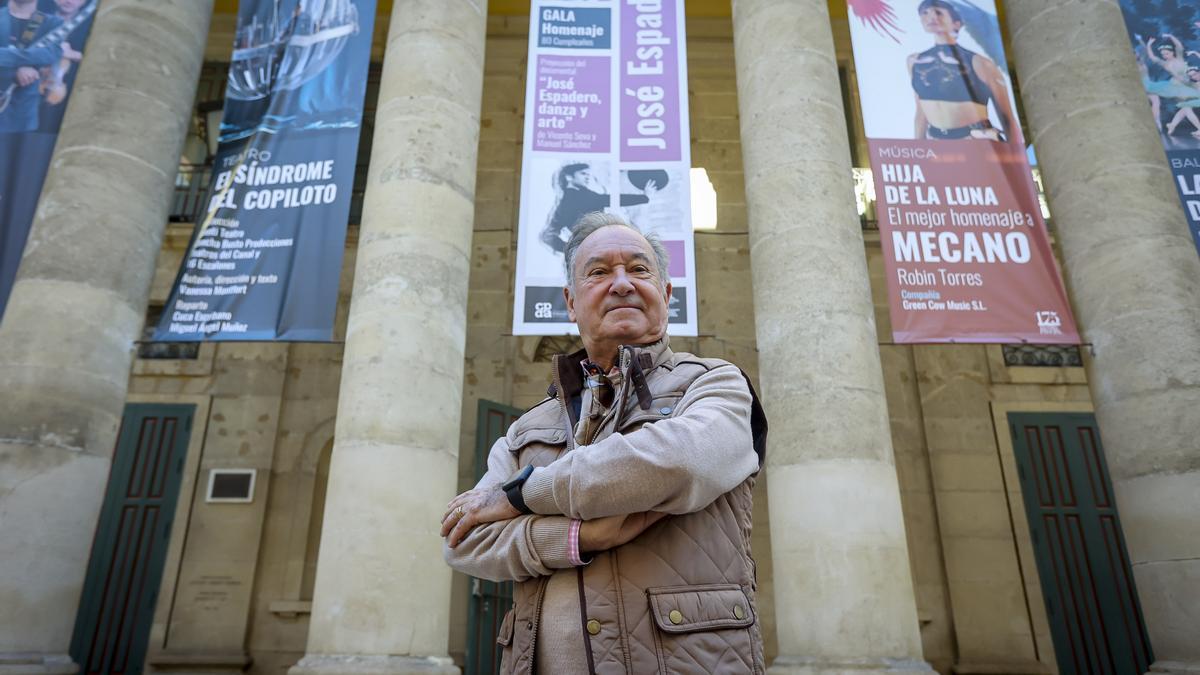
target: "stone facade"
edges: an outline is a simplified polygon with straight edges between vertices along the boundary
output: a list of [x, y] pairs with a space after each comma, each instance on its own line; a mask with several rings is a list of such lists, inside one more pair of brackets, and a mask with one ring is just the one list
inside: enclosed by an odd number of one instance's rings
[[[334, 623], [311, 621], [341, 386], [348, 382], [342, 368], [360, 228], [352, 223], [343, 268], [334, 344], [204, 344], [194, 360], [135, 360], [130, 374], [127, 401], [195, 403], [196, 415], [150, 638], [147, 666], [153, 672], [282, 674], [306, 656], [341, 649], [338, 636], [310, 634]], [[1009, 366], [995, 345], [894, 345], [891, 338], [879, 237], [867, 229], [863, 246], [870, 291], [878, 356], [874, 377], [883, 374], [877, 421], [882, 430], [885, 398], [892, 452], [880, 452], [882, 485], [898, 490], [908, 557], [885, 570], [904, 581], [883, 590], [898, 595], [897, 617], [915, 609], [919, 646], [903, 626], [896, 630], [896, 648], [882, 656], [923, 660], [942, 673], [1058, 673], [1005, 414], [1009, 412], [1092, 411], [1086, 368]], [[457, 488], [473, 484], [478, 401], [488, 400], [524, 409], [544, 398], [549, 364], [538, 357], [541, 338], [510, 336], [520, 173], [528, 17], [494, 12], [486, 20], [468, 284], [465, 299]], [[760, 359], [780, 359], [777, 351], [758, 352], [750, 231], [741, 135], [746, 128], [740, 106], [733, 21], [727, 7], [723, 16], [688, 16], [688, 64], [693, 166], [705, 168], [718, 196], [718, 229], [695, 233], [700, 338], [673, 338], [674, 348], [734, 361], [760, 382]], [[777, 591], [780, 556], [772, 554], [766, 472], [756, 489], [754, 551], [758, 564], [758, 604], [768, 660], [795, 656], [796, 640], [780, 642], [804, 613], [775, 603], [802, 596]], [[462, 661], [467, 646], [469, 579], [454, 574], [447, 607], [410, 608], [404, 620], [433, 624], [449, 634], [412, 647], [405, 657], [447, 657]], [[257, 469], [255, 499], [247, 505], [205, 502], [202, 489], [212, 468]], [[165, 302], [193, 225], [169, 224], [148, 294], [151, 306]], [[841, 69], [855, 156], [864, 157], [844, 10], [833, 18], [833, 56]], [[231, 41], [232, 18], [218, 12], [204, 51], [206, 60], [220, 61]], [[829, 359], [800, 340], [787, 347], [792, 359]], [[390, 21], [377, 19], [375, 59], [383, 56]], [[4, 657], [6, 626], [17, 619], [0, 606], [0, 657]], [[814, 3], [778, 0], [779, 4], [806, 7]], [[483, 3], [461, 2], [463, 12]]]

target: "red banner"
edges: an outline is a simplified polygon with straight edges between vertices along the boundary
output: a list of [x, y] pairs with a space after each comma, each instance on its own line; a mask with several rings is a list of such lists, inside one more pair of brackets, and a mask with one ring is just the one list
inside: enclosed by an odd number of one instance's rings
[[899, 343], [960, 342], [1011, 343], [1079, 343], [1078, 334], [1050, 245], [1017, 122], [993, 4], [985, 0], [895, 0], [871, 4], [885, 6], [889, 12], [852, 20], [852, 38], [877, 202], [876, 209], [885, 264], [894, 340]]
[[1079, 343], [1064, 289], [1060, 282], [1025, 155], [1005, 144], [986, 141], [921, 140], [869, 140], [871, 163], [876, 188], [878, 217], [888, 283], [893, 335], [896, 342], [999, 342]]

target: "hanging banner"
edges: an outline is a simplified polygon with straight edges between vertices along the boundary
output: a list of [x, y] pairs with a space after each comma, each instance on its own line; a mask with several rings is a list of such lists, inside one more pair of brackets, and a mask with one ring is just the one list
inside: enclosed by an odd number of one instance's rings
[[1079, 343], [1078, 333], [1050, 245], [1018, 123], [994, 2], [981, 0], [847, 0], [853, 15], [850, 23], [859, 92], [877, 198], [877, 212], [888, 287], [894, 340], [898, 343], [959, 342], [990, 343]]
[[1169, 3], [1147, 0], [1120, 0], [1120, 4], [1154, 119], [1162, 141], [1194, 243], [1200, 253], [1200, 22], [1200, 0], [1175, 0]]
[[331, 341], [367, 79], [375, 0], [241, 0], [219, 142], [206, 206], [153, 339], [157, 341], [239, 340]]
[[661, 239], [670, 255], [669, 275], [674, 288], [669, 303], [669, 322], [672, 335], [697, 335], [695, 266], [690, 207], [690, 149], [683, 0], [533, 0], [531, 11], [513, 333], [521, 336], [577, 333], [575, 325], [569, 321], [564, 296], [563, 249], [577, 220], [588, 212], [605, 211], [616, 214]]
[[66, 106], [83, 53], [98, 0], [9, 0], [0, 10], [0, 99], [0, 318], [4, 311], [24, 248]]

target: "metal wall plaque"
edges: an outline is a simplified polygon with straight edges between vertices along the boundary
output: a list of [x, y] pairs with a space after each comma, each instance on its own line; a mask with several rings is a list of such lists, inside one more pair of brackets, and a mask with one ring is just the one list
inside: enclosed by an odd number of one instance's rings
[[206, 501], [212, 503], [249, 503], [253, 501], [256, 469], [210, 469]]

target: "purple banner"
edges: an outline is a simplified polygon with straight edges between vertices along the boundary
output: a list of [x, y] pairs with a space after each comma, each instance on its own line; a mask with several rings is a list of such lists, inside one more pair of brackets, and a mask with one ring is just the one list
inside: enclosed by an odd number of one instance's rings
[[609, 101], [611, 84], [610, 59], [605, 56], [585, 57], [540, 55], [537, 60], [537, 105], [534, 112], [534, 150], [560, 152], [564, 151], [605, 153], [609, 151], [611, 118]]
[[679, 56], [675, 2], [657, 0], [630, 1], [621, 11], [620, 109], [622, 136], [620, 160], [636, 162], [677, 161], [681, 159], [681, 139], [679, 87]]

